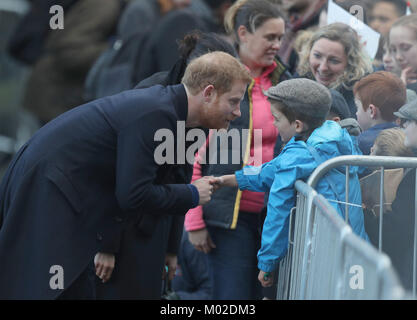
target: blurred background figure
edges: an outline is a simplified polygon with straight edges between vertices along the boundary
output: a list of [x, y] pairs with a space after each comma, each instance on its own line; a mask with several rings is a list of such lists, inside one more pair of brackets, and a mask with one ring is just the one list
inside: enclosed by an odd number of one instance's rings
[[[37, 120], [30, 114], [22, 109], [22, 97], [30, 68], [28, 64], [30, 59], [36, 58], [37, 54], [33, 54], [35, 48], [41, 40], [44, 28], [40, 23], [36, 25], [37, 19], [29, 18], [24, 24], [25, 17], [34, 17], [36, 11], [32, 4], [40, 4], [47, 1], [3, 0], [0, 3], [0, 178], [2, 177], [6, 168], [13, 155], [31, 136], [39, 127]], [[37, 39], [33, 40], [29, 35], [33, 35]], [[49, 16], [47, 24], [49, 25]]]
[[351, 113], [351, 117], [356, 118], [356, 114], [357, 108], [355, 104], [352, 88], [357, 81], [367, 74], [372, 72], [372, 66], [369, 58], [363, 50], [360, 45], [357, 33], [350, 26], [340, 23], [335, 23], [321, 28], [314, 33], [301, 54], [296, 76], [300, 77], [304, 77], [315, 80], [329, 88], [335, 89], [341, 93], [345, 99], [349, 107]]
[[162, 18], [158, 24], [152, 31], [149, 38], [146, 42], [135, 77], [135, 81], [140, 81], [148, 77], [157, 72], [169, 70], [179, 57], [177, 42], [182, 39], [189, 32], [195, 30], [206, 32], [224, 33], [223, 21], [226, 10], [231, 6], [234, 0], [193, 0], [193, 5], [189, 8], [173, 11]]
[[288, 65], [290, 73], [294, 73], [298, 62], [298, 57], [297, 53], [294, 49], [294, 42], [298, 33], [302, 30], [318, 28], [321, 13], [327, 6], [327, 0], [283, 0], [281, 7], [288, 17], [288, 21], [286, 27], [286, 33], [280, 48], [279, 55], [283, 62]]
[[383, 57], [384, 48], [384, 38], [388, 38], [390, 29], [394, 22], [402, 16], [406, 14], [407, 4], [406, 0], [376, 0], [372, 2], [371, 1], [370, 14], [367, 21], [370, 27], [376, 31], [381, 34], [380, 42], [379, 46], [378, 51], [374, 59], [373, 64], [376, 70], [381, 70]]
[[131, 0], [122, 13], [117, 26], [117, 32], [115, 38], [112, 42], [111, 46], [98, 57], [89, 71], [85, 81], [85, 86], [84, 99], [88, 101], [115, 94], [125, 90], [131, 89], [138, 83], [137, 78], [137, 74], [142, 67], [141, 60], [142, 55], [145, 50], [146, 43], [161, 20], [169, 13], [176, 10], [185, 8], [202, 0], [157, 0]]
[[114, 34], [118, 19], [123, 7], [124, 1], [118, 0], [108, 0], [104, 6], [101, 0], [85, 0], [77, 2], [65, 12], [64, 29], [50, 30], [47, 35], [43, 52], [34, 65], [33, 69], [28, 81], [22, 106], [34, 114], [39, 120], [43, 124], [74, 107], [84, 103], [83, 95], [85, 78], [90, 68], [99, 55], [108, 47], [110, 37]]
[[370, 14], [368, 18], [368, 25], [383, 36], [387, 37], [392, 26], [394, 22], [402, 16], [406, 14], [407, 5], [405, 0], [374, 0], [371, 4]]
[[396, 61], [393, 57], [393, 55], [388, 42], [388, 37], [381, 37], [381, 42], [383, 50], [382, 60], [383, 66], [383, 70], [390, 72], [400, 77], [401, 73], [401, 69], [398, 65]]
[[189, 300], [210, 300], [212, 296], [212, 286], [210, 281], [208, 268], [207, 255], [202, 252], [195, 249], [193, 245], [189, 242], [188, 233], [184, 230], [181, 242], [180, 250], [178, 256], [178, 265], [177, 272], [172, 282], [172, 289], [173, 291], [168, 299]]
[[[413, 286], [413, 250], [414, 224], [414, 201], [410, 201], [410, 195], [414, 195], [416, 182], [415, 169], [395, 169], [393, 170], [385, 170], [384, 196], [382, 246], [382, 251], [388, 255], [405, 289], [411, 290]], [[379, 247], [379, 196], [380, 170], [372, 174], [362, 179], [361, 183], [365, 208], [364, 213], [365, 227], [373, 246]], [[402, 130], [393, 128], [381, 131], [375, 142], [371, 154], [377, 156], [389, 156], [416, 157], [416, 143], [408, 144], [406, 133]], [[417, 121], [417, 106], [415, 102], [405, 105], [396, 114], [411, 122]], [[417, 137], [417, 130], [414, 130], [413, 135]]]
[[[44, 50], [44, 44], [47, 36], [50, 30], [50, 18], [51, 20], [50, 8], [54, 5], [62, 6], [64, 13], [80, 0], [29, 0], [30, 4], [29, 12], [20, 20], [18, 25], [14, 31], [8, 45], [8, 50], [11, 56], [19, 61], [32, 66], [42, 54]], [[21, 3], [24, 1], [16, 1]]]
[[396, 62], [401, 69], [401, 78], [408, 88], [416, 92], [417, 92], [417, 14], [415, 13], [410, 15], [401, 17], [392, 25], [389, 36], [390, 49]]

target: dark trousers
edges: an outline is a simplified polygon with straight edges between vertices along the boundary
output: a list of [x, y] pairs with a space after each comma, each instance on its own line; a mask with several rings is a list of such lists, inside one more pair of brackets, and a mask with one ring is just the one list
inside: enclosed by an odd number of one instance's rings
[[260, 218], [260, 214], [252, 213], [240, 212], [236, 229], [234, 230], [208, 226], [208, 230], [212, 239], [216, 246], [208, 255], [209, 268], [209, 272], [212, 285], [213, 299], [218, 300], [254, 300], [262, 298], [261, 286], [257, 278], [259, 271], [257, 267], [257, 253], [260, 247], [260, 234], [259, 230]]

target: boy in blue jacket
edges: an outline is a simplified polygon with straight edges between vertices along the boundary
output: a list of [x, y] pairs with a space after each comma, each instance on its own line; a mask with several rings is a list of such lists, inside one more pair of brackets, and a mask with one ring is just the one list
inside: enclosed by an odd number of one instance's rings
[[[258, 255], [259, 280], [264, 287], [272, 285], [273, 277], [263, 277], [277, 270], [279, 260], [285, 256], [288, 245], [288, 238], [289, 216], [291, 208], [296, 205], [296, 196], [295, 183], [297, 179], [306, 181], [317, 166], [328, 159], [343, 155], [356, 155], [361, 153], [347, 131], [339, 126], [336, 122], [325, 120], [330, 108], [332, 99], [329, 90], [317, 82], [307, 79], [292, 79], [281, 83], [269, 89], [265, 94], [271, 102], [271, 110], [275, 120], [274, 124], [277, 128], [282, 139], [286, 144], [279, 156], [259, 167], [247, 166], [233, 175], [227, 175], [217, 178], [218, 187], [228, 186], [246, 190], [262, 192], [270, 191], [266, 217], [262, 233], [262, 243]], [[318, 192], [330, 201], [340, 215], [344, 218], [345, 205], [338, 203], [339, 199], [345, 200], [345, 169], [340, 170], [334, 169], [326, 175], [327, 179], [321, 179], [316, 188]], [[358, 167], [350, 167], [349, 202], [358, 205], [349, 207], [349, 223], [355, 233], [368, 242], [364, 226], [360, 186], [357, 174]]]

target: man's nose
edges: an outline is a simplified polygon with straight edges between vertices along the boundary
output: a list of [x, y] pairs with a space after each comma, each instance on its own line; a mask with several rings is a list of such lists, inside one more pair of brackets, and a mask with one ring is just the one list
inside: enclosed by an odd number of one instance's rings
[[235, 117], [240, 117], [241, 115], [240, 105], [239, 107], [235, 109], [232, 113]]

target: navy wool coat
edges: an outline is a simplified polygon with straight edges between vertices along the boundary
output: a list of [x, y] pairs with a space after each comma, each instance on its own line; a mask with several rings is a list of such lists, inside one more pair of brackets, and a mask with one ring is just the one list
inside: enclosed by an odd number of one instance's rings
[[[154, 159], [154, 150], [161, 142], [154, 142], [154, 134], [159, 129], [170, 129], [176, 135], [177, 121], [186, 121], [188, 109], [187, 98], [183, 84], [169, 87], [155, 86], [148, 89], [127, 91], [91, 102], [66, 112], [43, 127], [21, 148], [12, 161], [0, 185], [0, 299], [55, 299], [82, 273], [98, 251], [115, 253], [119, 250], [117, 238], [126, 225], [132, 220], [140, 224], [142, 217], [149, 215], [156, 216], [166, 213], [182, 215], [192, 207], [192, 193], [186, 184], [160, 184], [172, 170], [172, 165], [158, 165]], [[53, 267], [59, 265], [64, 272], [64, 289], [51, 287], [50, 283], [55, 274]]]

